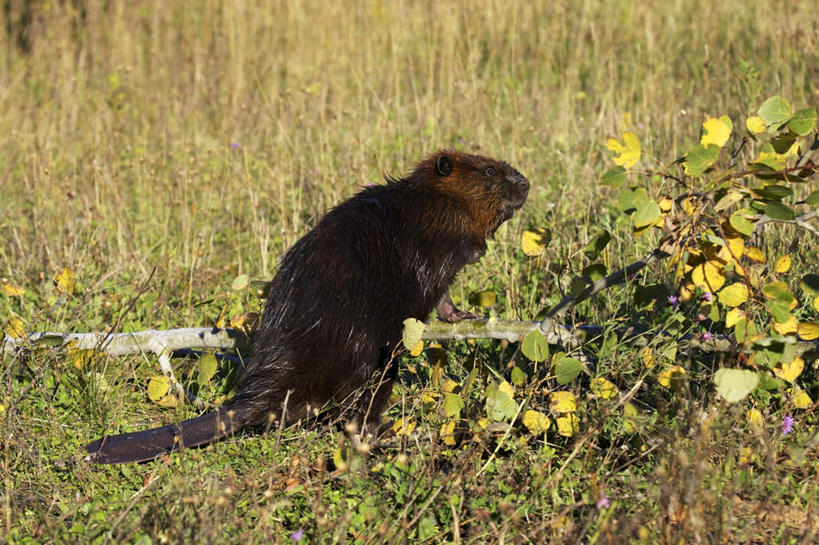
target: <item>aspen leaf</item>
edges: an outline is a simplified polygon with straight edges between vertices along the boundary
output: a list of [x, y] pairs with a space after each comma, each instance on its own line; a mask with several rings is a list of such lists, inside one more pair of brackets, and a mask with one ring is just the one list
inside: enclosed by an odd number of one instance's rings
[[790, 313], [788, 319], [781, 322], [775, 321], [773, 325], [775, 332], [781, 335], [785, 335], [797, 332], [797, 322], [796, 317], [791, 314]]
[[715, 293], [722, 287], [726, 280], [724, 272], [724, 268], [719, 262], [707, 261], [699, 264], [692, 270], [691, 279], [694, 284], [710, 292]]
[[685, 165], [684, 172], [690, 176], [696, 177], [701, 175], [711, 166], [716, 162], [719, 157], [720, 151], [720, 147], [712, 144], [706, 146], [699, 145], [692, 147], [685, 156]]
[[761, 430], [764, 422], [761, 412], [755, 408], [750, 408], [746, 413], [746, 418], [749, 424], [753, 429], [757, 430]]
[[438, 395], [436, 392], [426, 389], [421, 392], [421, 400], [422, 404], [427, 405], [435, 404], [437, 400]]
[[550, 410], [554, 413], [561, 414], [574, 412], [577, 410], [576, 399], [572, 392], [562, 391], [557, 391], [550, 394]]
[[418, 357], [423, 351], [424, 345], [422, 340], [419, 340], [418, 344], [412, 349], [409, 353], [411, 357]]
[[20, 339], [25, 337], [25, 326], [23, 322], [20, 318], [16, 317], [11, 317], [6, 325], [4, 329], [5, 333], [10, 337], [14, 339]]
[[215, 374], [218, 367], [218, 363], [215, 355], [211, 353], [207, 353], [200, 358], [198, 362], [198, 371], [197, 382], [201, 385], [207, 384]]
[[408, 418], [404, 417], [394, 421], [393, 428], [394, 433], [399, 436], [404, 435], [409, 435], [415, 430], [417, 423]]
[[75, 286], [75, 274], [73, 270], [68, 268], [63, 268], [60, 272], [56, 274], [54, 278], [55, 290], [59, 295], [73, 293]]
[[726, 401], [730, 403], [734, 403], [743, 399], [757, 386], [759, 379], [757, 373], [744, 369], [739, 369], [721, 368], [714, 374], [713, 381], [716, 386], [718, 394]]
[[[799, 336], [804, 340], [809, 341], [819, 338], [819, 323], [813, 322], [809, 322], [805, 321], [798, 324], [797, 332]], [[819, 298], [813, 302], [815, 306], [818, 301], [819, 303]]]
[[733, 228], [739, 232], [744, 235], [749, 236], [753, 233], [754, 229], [754, 224], [750, 221], [742, 213], [736, 212], [729, 217], [729, 223]]
[[583, 368], [583, 363], [574, 358], [568, 357], [563, 357], [557, 364], [555, 370], [557, 381], [560, 384], [570, 384], [579, 374]]
[[170, 380], [167, 376], [162, 375], [156, 376], [150, 378], [147, 388], [147, 393], [150, 400], [156, 403], [160, 401], [168, 392], [170, 388]]
[[709, 117], [703, 124], [704, 133], [701, 138], [700, 144], [704, 146], [711, 144], [721, 147], [725, 145], [732, 131], [732, 124], [730, 120], [726, 115], [719, 118], [713, 118]]
[[172, 393], [168, 393], [157, 401], [155, 402], [158, 406], [166, 408], [170, 408], [177, 407], [179, 403], [179, 398]]
[[558, 430], [558, 434], [565, 437], [573, 437], [579, 430], [579, 419], [575, 414], [572, 413], [560, 416], [555, 419]]
[[453, 393], [446, 393], [444, 396], [444, 402], [443, 407], [445, 416], [449, 418], [458, 417], [465, 404], [460, 395]]
[[474, 292], [470, 294], [468, 299], [470, 304], [477, 306], [484, 307], [488, 307], [492, 306], [495, 302], [497, 297], [495, 291], [490, 289], [482, 290], [483, 291]]
[[521, 250], [528, 256], [537, 256], [542, 255], [552, 238], [551, 232], [548, 228], [536, 228], [524, 230], [521, 235]]
[[758, 115], [768, 127], [786, 122], [789, 118], [791, 114], [791, 108], [787, 100], [777, 95], [769, 98], [758, 108]]
[[819, 297], [816, 297], [813, 302], [813, 306], [816, 311], [819, 312]]
[[612, 239], [610, 233], [606, 230], [602, 230], [596, 234], [584, 249], [584, 252], [590, 259], [594, 260], [599, 255]]
[[813, 274], [806, 274], [800, 281], [800, 288], [808, 295], [819, 296], [819, 275]]
[[666, 388], [670, 388], [673, 382], [680, 380], [686, 375], [685, 369], [680, 366], [672, 366], [660, 372], [657, 379], [660, 385]]
[[609, 138], [606, 142], [606, 148], [619, 155], [613, 158], [614, 163], [625, 168], [629, 168], [638, 162], [641, 156], [641, 145], [637, 136], [631, 132], [627, 131], [622, 134], [623, 143], [613, 138]]
[[443, 423], [440, 430], [441, 439], [442, 437], [444, 444], [451, 446], [455, 444], [455, 437], [454, 432], [456, 423], [454, 420], [450, 420]]
[[801, 357], [797, 356], [790, 362], [786, 363], [782, 363], [777, 367], [773, 369], [775, 375], [792, 384], [799, 376], [802, 372], [804, 368], [804, 361]]
[[640, 228], [652, 225], [661, 217], [661, 210], [659, 204], [652, 199], [647, 199], [639, 204], [633, 216], [634, 224], [636, 228]]
[[604, 185], [619, 187], [626, 181], [626, 170], [621, 166], [615, 166], [605, 172], [600, 182]]
[[[499, 422], [505, 420], [509, 420], [514, 417], [517, 411], [517, 405], [509, 391], [512, 387], [504, 381], [500, 385], [487, 387], [486, 394], [486, 403], [487, 415], [492, 421]], [[506, 383], [506, 388], [501, 386]]]
[[551, 423], [547, 415], [535, 410], [528, 410], [524, 412], [523, 420], [523, 424], [531, 433], [536, 434], [545, 433], [548, 429]]
[[639, 414], [637, 409], [632, 403], [628, 402], [623, 405], [624, 425], [624, 431], [627, 433], [632, 433], [636, 430], [637, 422], [636, 418]]
[[787, 272], [790, 268], [792, 261], [790, 255], [784, 255], [779, 257], [776, 262], [774, 268], [775, 272], [779, 273], [783, 273]]
[[548, 343], [544, 335], [538, 330], [536, 329], [525, 336], [520, 348], [524, 355], [524, 356], [533, 361], [546, 361], [549, 355], [549, 348]]
[[5, 295], [14, 296], [20, 296], [24, 295], [25, 289], [21, 286], [3, 281], [5, 282], [0, 282], [0, 289]]
[[249, 282], [249, 278], [247, 274], [241, 274], [232, 281], [231, 288], [232, 291], [239, 291], [244, 289], [248, 286]]
[[717, 202], [714, 208], [715, 211], [720, 211], [725, 210], [736, 204], [742, 200], [746, 195], [736, 190], [733, 190], [728, 192], [721, 198]]
[[610, 381], [603, 377], [594, 377], [590, 383], [590, 389], [596, 396], [602, 399], [609, 399], [617, 395], [618, 391], [617, 387]]
[[809, 134], [816, 126], [817, 112], [811, 108], [806, 108], [796, 112], [790, 120], [788, 124], [788, 127], [791, 132], [797, 135], [802, 136]]
[[414, 318], [408, 318], [403, 321], [403, 326], [402, 338], [404, 346], [408, 351], [412, 351], [416, 349], [419, 342], [421, 342], [423, 333], [426, 327], [424, 323]]
[[745, 312], [738, 308], [733, 308], [728, 310], [726, 314], [726, 319], [725, 321], [726, 327], [733, 327], [740, 319], [745, 317]]
[[441, 390], [444, 392], [449, 393], [453, 393], [458, 386], [457, 382], [449, 378], [444, 380], [441, 386]]
[[718, 294], [719, 300], [720, 303], [728, 307], [736, 307], [744, 303], [748, 300], [749, 294], [748, 290], [744, 283], [737, 282], [723, 288]]
[[806, 409], [810, 408], [813, 404], [813, 402], [809, 395], [803, 390], [795, 386], [791, 388], [788, 388], [787, 392], [790, 396], [790, 400], [794, 407], [801, 409]]
[[508, 394], [510, 398], [514, 398], [515, 393], [514, 388], [508, 381], [502, 380], [498, 386], [498, 390], [499, 390]]
[[766, 257], [762, 251], [758, 248], [751, 246], [746, 246], [745, 251], [745, 256], [754, 262], [762, 264], [766, 263]]
[[648, 369], [653, 368], [656, 364], [656, 359], [653, 351], [651, 347], [645, 346], [642, 351], [642, 361], [644, 366]]
[[758, 116], [754, 116], [747, 118], [745, 123], [747, 130], [753, 134], [759, 134], [764, 132], [767, 130], [767, 126], [762, 118]]

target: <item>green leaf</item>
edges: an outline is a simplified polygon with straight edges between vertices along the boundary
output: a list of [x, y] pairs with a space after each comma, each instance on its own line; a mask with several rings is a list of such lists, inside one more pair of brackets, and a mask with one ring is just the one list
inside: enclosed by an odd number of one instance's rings
[[558, 384], [569, 384], [576, 378], [583, 369], [583, 363], [576, 359], [569, 357], [565, 357], [558, 362], [556, 366], [555, 372]]
[[512, 368], [510, 380], [511, 379], [512, 384], [516, 386], [520, 386], [524, 384], [526, 380], [526, 374], [517, 366]]
[[729, 221], [730, 225], [737, 231], [742, 234], [748, 236], [752, 234], [754, 230], [754, 224], [747, 219], [741, 214], [736, 212], [730, 216]]
[[405, 347], [408, 351], [414, 350], [422, 340], [422, 336], [426, 326], [424, 323], [414, 318], [408, 318], [403, 321], [402, 341]]
[[795, 217], [793, 210], [789, 207], [779, 202], [773, 201], [764, 203], [763, 209], [766, 215], [774, 219], [781, 220], [793, 220]]
[[608, 356], [612, 351], [617, 344], [618, 340], [617, 334], [613, 332], [609, 332], [605, 334], [603, 342], [600, 348], [598, 353], [598, 357], [601, 358]]
[[615, 166], [604, 173], [600, 182], [604, 185], [611, 186], [619, 186], [626, 182], [626, 169], [621, 166]]
[[468, 300], [471, 305], [483, 307], [487, 307], [491, 306], [495, 303], [496, 299], [496, 294], [493, 290], [489, 289], [476, 292], [470, 293]]
[[661, 214], [661, 210], [658, 203], [652, 199], [649, 199], [639, 204], [633, 218], [635, 227], [639, 228], [651, 225], [659, 219]]
[[607, 272], [605, 265], [601, 263], [596, 263], [598, 264], [593, 264], [586, 267], [582, 270], [582, 275], [586, 276], [593, 281], [595, 281], [606, 276]]
[[458, 417], [465, 404], [463, 400], [459, 394], [451, 393], [445, 393], [443, 407], [445, 416], [449, 418]]
[[734, 403], [743, 400], [756, 387], [759, 381], [758, 375], [750, 370], [738, 369], [721, 368], [714, 375], [713, 380], [719, 394], [724, 400], [730, 403]]
[[777, 95], [766, 100], [760, 107], [757, 113], [769, 127], [773, 125], [778, 125], [786, 122], [790, 118], [791, 112], [791, 108], [787, 100]]
[[819, 296], [819, 275], [813, 274], [808, 274], [801, 278], [800, 286], [803, 291], [808, 294], [814, 296]]
[[231, 285], [231, 291], [237, 291], [245, 289], [249, 283], [249, 278], [247, 274], [241, 274], [234, 279]]
[[523, 352], [524, 356], [533, 361], [546, 361], [549, 355], [549, 346], [545, 336], [537, 329], [526, 335], [521, 346], [521, 351]]
[[706, 146], [698, 145], [691, 148], [685, 158], [685, 173], [694, 177], [699, 176], [715, 163], [719, 157], [721, 147], [711, 144]]
[[583, 250], [586, 256], [593, 260], [599, 255], [612, 239], [610, 233], [606, 230], [602, 230], [596, 234]]
[[644, 188], [636, 188], [634, 189], [627, 189], [621, 190], [618, 194], [618, 206], [623, 212], [628, 213], [631, 211], [636, 210], [641, 203], [651, 200]]
[[218, 363], [215, 355], [211, 353], [207, 353], [200, 358], [198, 362], [198, 372], [197, 381], [199, 385], [207, 384], [215, 374], [218, 367]]
[[815, 128], [816, 124], [817, 115], [816, 111], [811, 108], [806, 108], [796, 112], [787, 124], [790, 131], [798, 135], [803, 136], [809, 133]]
[[815, 205], [819, 204], [819, 190], [814, 190], [816, 191], [811, 192], [807, 198], [806, 197], [805, 203], [812, 206]]
[[517, 405], [513, 398], [504, 390], [493, 384], [487, 387], [486, 392], [486, 404], [487, 414], [490, 419], [496, 422], [507, 420], [511, 420], [517, 412]]

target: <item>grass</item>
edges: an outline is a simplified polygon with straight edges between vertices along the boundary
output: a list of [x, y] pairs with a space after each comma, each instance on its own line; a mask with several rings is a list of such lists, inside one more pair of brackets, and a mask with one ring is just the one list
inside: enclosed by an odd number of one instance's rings
[[[111, 3], [92, 1], [33, 3], [30, 26], [20, 25], [24, 2], [7, 2], [0, 45], [0, 276], [27, 289], [22, 297], [0, 296], [0, 324], [19, 316], [28, 331], [136, 330], [213, 324], [226, 304], [231, 315], [260, 309], [258, 297], [228, 294], [233, 277], [271, 278], [279, 258], [328, 208], [386, 173], [403, 174], [424, 154], [449, 146], [507, 159], [534, 184], [529, 202], [498, 234], [482, 263], [464, 269], [452, 291], [461, 300], [476, 289], [494, 289], [500, 298], [485, 314], [528, 319], [560, 297], [566, 278], [554, 271], [580, 269], [579, 252], [601, 227], [615, 236], [604, 257], [610, 269], [641, 255], [616, 208], [616, 195], [598, 181], [611, 164], [601, 142], [623, 130], [628, 111], [647, 154], [668, 162], [696, 141], [704, 115], [730, 114], [736, 125], [767, 96], [780, 93], [797, 106], [819, 103], [819, 35], [811, 2], [790, 3], [772, 11], [769, 2], [729, 0], [706, 5], [687, 0], [648, 6], [627, 1], [537, 2], [171, 2]], [[146, 400], [145, 384], [158, 368], [151, 356], [99, 360], [77, 368], [65, 353], [49, 351], [2, 359], [0, 525], [8, 543], [292, 542], [291, 533], [302, 530], [308, 542], [808, 543], [817, 537], [817, 453], [807, 442], [817, 423], [812, 410], [799, 415], [795, 432], [784, 437], [778, 426], [787, 409], [765, 398], [756, 400], [766, 419], [760, 430], [747, 425], [743, 407], [716, 403], [708, 382], [713, 361], [685, 360], [690, 378], [677, 392], [661, 388], [635, 348], [623, 345], [602, 361], [596, 370], [626, 392], [636, 385], [637, 416], [629, 423], [615, 404], [587, 397], [587, 382], [572, 385], [585, 407], [577, 436], [565, 439], [550, 430], [545, 442], [517, 424], [504, 441], [490, 431], [464, 434], [454, 446], [441, 441], [441, 415], [420, 402], [433, 370], [430, 354], [408, 361], [389, 417], [414, 416], [418, 438], [365, 454], [350, 448], [343, 432], [320, 426], [295, 427], [269, 436], [241, 436], [167, 460], [136, 466], [93, 468], [67, 461], [85, 442], [107, 432], [138, 429], [195, 414], [191, 407], [163, 409]], [[508, 378], [514, 365], [537, 377], [514, 343], [448, 343], [444, 375], [459, 381], [474, 375], [473, 387], [463, 392], [467, 428], [483, 415], [485, 385], [494, 375]], [[575, 320], [609, 324], [636, 311], [626, 290], [616, 288], [578, 309]], [[545, 260], [527, 260], [518, 249], [519, 232], [528, 226], [549, 226], [555, 239]], [[76, 273], [75, 295], [60, 298], [51, 279], [66, 266]], [[816, 250], [804, 238], [793, 269], [815, 273]], [[554, 383], [532, 379], [518, 390], [543, 404]], [[796, 233], [785, 227], [763, 241], [769, 249], [791, 242]], [[195, 380], [195, 362], [176, 362], [184, 380]], [[150, 288], [131, 305], [132, 299], [156, 267]], [[648, 280], [663, 281], [659, 268]], [[596, 506], [604, 494], [612, 505]]]

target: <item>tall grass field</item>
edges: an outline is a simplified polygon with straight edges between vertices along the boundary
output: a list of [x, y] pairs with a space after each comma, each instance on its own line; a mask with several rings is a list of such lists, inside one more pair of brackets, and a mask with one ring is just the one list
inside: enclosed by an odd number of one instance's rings
[[[561, 300], [589, 262], [584, 250], [602, 229], [612, 234], [598, 260], [610, 271], [628, 265], [657, 243], [659, 234], [636, 235], [618, 203], [618, 188], [600, 182], [613, 165], [606, 141], [631, 131], [642, 144], [638, 183], [654, 196], [680, 186], [660, 173], [699, 142], [706, 118], [729, 116], [737, 142], [747, 132], [745, 122], [769, 96], [785, 96], [794, 109], [819, 107], [819, 3], [802, 0], [776, 3], [750, 0], [638, 2], [629, 0], [491, 0], [185, 1], [3, 0], [0, 13], [0, 326], [10, 338], [37, 332], [118, 332], [241, 324], [264, 307], [256, 285], [234, 290], [234, 279], [270, 280], [283, 253], [335, 205], [370, 184], [407, 174], [422, 157], [446, 147], [507, 160], [532, 182], [528, 202], [495, 236], [482, 260], [463, 269], [450, 289], [456, 303], [486, 318], [529, 321]], [[812, 401], [796, 409], [779, 390], [756, 390], [741, 402], [727, 403], [715, 393], [712, 376], [716, 367], [738, 365], [738, 356], [673, 349], [651, 324], [643, 343], [592, 344], [569, 351], [584, 367], [577, 378], [560, 384], [547, 363], [530, 361], [516, 341], [480, 340], [428, 343], [420, 357], [406, 356], [384, 420], [393, 433], [356, 444], [343, 424], [315, 422], [237, 436], [140, 465], [95, 466], [81, 460], [84, 445], [97, 437], [172, 423], [199, 413], [190, 402], [149, 394], [151, 379], [161, 375], [155, 355], [112, 356], [51, 346], [4, 352], [0, 362], [0, 542], [12, 544], [113, 543], [623, 543], [815, 543], [819, 538], [819, 369], [815, 351], [806, 353], [798, 386]], [[634, 285], [660, 286], [674, 294], [680, 287], [671, 267], [660, 263], [574, 307], [562, 321], [613, 328], [655, 319], [663, 310], [641, 304]], [[793, 222], [769, 227], [752, 240], [770, 259], [789, 255], [785, 283], [819, 272], [819, 236]], [[196, 357], [173, 359], [176, 377], [212, 404], [231, 394], [229, 359], [206, 381]], [[520, 249], [523, 231], [549, 228], [552, 241], [540, 257], [529, 257]], [[498, 387], [515, 403], [507, 417], [492, 412]], [[554, 404], [569, 392], [578, 407], [567, 415]], [[814, 176], [797, 188], [796, 200], [819, 188]], [[794, 311], [815, 322], [819, 311], [808, 304]], [[615, 387], [612, 396], [600, 392], [598, 377]], [[673, 381], [663, 372], [674, 365], [685, 371]], [[463, 402], [452, 421], [452, 393]]]

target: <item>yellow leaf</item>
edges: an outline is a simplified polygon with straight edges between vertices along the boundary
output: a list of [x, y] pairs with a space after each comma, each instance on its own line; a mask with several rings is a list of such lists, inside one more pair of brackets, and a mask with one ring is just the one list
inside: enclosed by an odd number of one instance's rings
[[646, 368], [653, 368], [656, 364], [656, 360], [652, 349], [648, 346], [643, 348], [642, 353], [642, 362]]
[[555, 418], [558, 430], [558, 434], [565, 437], [573, 437], [579, 430], [579, 418], [574, 414], [566, 414], [566, 415]]
[[745, 256], [757, 263], [765, 264], [767, 260], [763, 252], [758, 248], [751, 246], [747, 246], [745, 249]]
[[173, 393], [169, 393], [158, 400], [154, 402], [160, 406], [166, 408], [172, 408], [178, 406], [179, 402], [179, 398], [175, 395]]
[[504, 392], [508, 394], [510, 398], [514, 399], [514, 392], [515, 394], [514, 388], [510, 383], [504, 380], [498, 386], [498, 390]]
[[689, 216], [693, 215], [697, 211], [697, 207], [695, 202], [689, 197], [683, 199], [682, 203], [683, 211]]
[[788, 319], [788, 320], [782, 323], [774, 322], [773, 326], [775, 331], [781, 335], [785, 335], [797, 332], [797, 321], [794, 315], [791, 314]]
[[662, 214], [666, 214], [670, 213], [673, 205], [673, 200], [667, 196], [661, 198], [658, 203]]
[[408, 418], [399, 418], [401, 419], [396, 419], [393, 425], [393, 430], [396, 435], [409, 435], [413, 432], [416, 427], [416, 422], [412, 421]]
[[16, 317], [11, 317], [4, 329], [5, 333], [10, 337], [16, 339], [20, 339], [25, 337], [25, 327], [24, 323], [20, 318]]
[[738, 260], [743, 254], [745, 250], [745, 240], [741, 237], [726, 238], [727, 246], [721, 248], [720, 255], [726, 262]]
[[528, 410], [524, 413], [523, 420], [524, 425], [532, 434], [545, 433], [550, 425], [550, 420], [546, 415], [538, 411], [532, 410]]
[[421, 396], [422, 404], [432, 404], [436, 403], [438, 393], [427, 390], [423, 390]]
[[591, 380], [590, 385], [591, 391], [598, 397], [602, 399], [609, 399], [615, 396], [619, 391], [615, 385], [604, 377], [596, 377]]
[[660, 373], [658, 377], [658, 381], [663, 387], [670, 388], [672, 384], [672, 381], [681, 380], [686, 374], [685, 369], [679, 366], [671, 366]]
[[525, 229], [521, 235], [521, 250], [528, 256], [538, 256], [543, 253], [551, 240], [551, 232], [548, 228]]
[[418, 343], [413, 350], [410, 351], [410, 356], [415, 357], [419, 356], [423, 351], [423, 349], [424, 345], [422, 340], [419, 340]]
[[786, 390], [790, 396], [791, 403], [798, 409], [805, 409], [810, 408], [813, 404], [813, 402], [809, 395], [798, 387], [793, 387]]
[[[799, 336], [804, 340], [810, 341], [819, 338], [819, 323], [813, 322], [800, 322], [798, 325], [797, 332]], [[819, 297], [818, 299], [815, 301], [819, 301]]]
[[726, 327], [732, 327], [742, 318], [746, 316], [744, 311], [738, 308], [733, 308], [727, 312], [726, 317]]
[[483, 430], [487, 429], [490, 423], [489, 419], [485, 417], [482, 417], [476, 422], [477, 426]]
[[712, 261], [708, 261], [699, 264], [692, 270], [691, 277], [692, 282], [697, 286], [701, 287], [707, 291], [715, 293], [722, 287], [725, 282], [724, 266], [718, 262]]
[[687, 302], [691, 300], [695, 292], [696, 287], [693, 283], [685, 282], [680, 288], [679, 299], [683, 302]]
[[622, 166], [628, 169], [638, 162], [641, 156], [641, 146], [638, 137], [632, 132], [627, 131], [622, 134], [623, 144], [616, 139], [610, 138], [606, 141], [606, 148], [618, 154], [613, 160], [615, 164]]
[[744, 283], [737, 282], [723, 288], [718, 295], [720, 303], [728, 307], [736, 307], [746, 302], [749, 296], [749, 292]]
[[732, 129], [725, 121], [723, 118], [713, 118], [709, 117], [703, 124], [705, 132], [701, 138], [700, 144], [704, 146], [712, 144], [722, 147], [724, 146], [730, 136]]
[[558, 413], [558, 414], [575, 412], [577, 408], [576, 399], [573, 393], [565, 391], [558, 391], [550, 393], [550, 410], [554, 413]]
[[746, 413], [746, 417], [748, 422], [753, 429], [757, 431], [761, 430], [764, 422], [761, 412], [755, 408], [750, 408]]
[[774, 268], [775, 272], [779, 273], [783, 273], [787, 272], [790, 268], [791, 264], [791, 257], [788, 255], [784, 255], [777, 259]]
[[75, 275], [74, 271], [68, 268], [63, 268], [60, 272], [55, 275], [54, 279], [56, 292], [61, 295], [64, 294], [69, 294], [73, 293], [75, 286]]
[[148, 396], [151, 401], [158, 403], [168, 392], [170, 388], [170, 380], [167, 376], [161, 375], [152, 377], [149, 381], [147, 389]]
[[740, 452], [739, 465], [746, 465], [750, 463], [756, 459], [756, 455], [754, 449], [750, 447], [741, 447]]
[[449, 378], [446, 378], [441, 387], [442, 391], [446, 393], [453, 393], [458, 386], [457, 382]]
[[746, 119], [746, 128], [753, 134], [758, 134], [766, 132], [767, 128], [765, 123], [761, 117], [757, 116], [753, 116]]
[[23, 287], [5, 281], [0, 283], [0, 291], [7, 295], [12, 296], [20, 296], [24, 295], [25, 291]]
[[813, 306], [815, 310], [819, 312], [819, 297], [816, 297], [813, 302]]
[[637, 422], [636, 418], [639, 414], [637, 409], [632, 403], [628, 402], [624, 404], [623, 410], [624, 418], [624, 429], [626, 433], [633, 433], [636, 429]]
[[795, 381], [802, 372], [804, 368], [804, 360], [797, 355], [791, 363], [783, 363], [778, 367], [774, 368], [774, 374], [782, 379], [792, 383]]
[[451, 446], [455, 444], [455, 437], [454, 433], [456, 421], [450, 419], [441, 426], [440, 434], [443, 440], [444, 444]]

